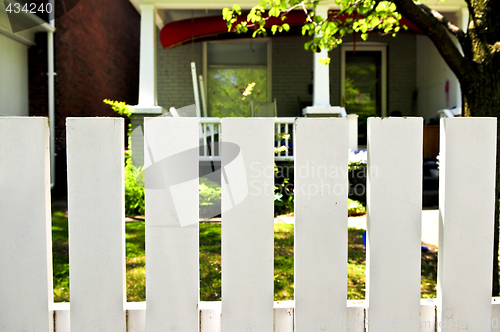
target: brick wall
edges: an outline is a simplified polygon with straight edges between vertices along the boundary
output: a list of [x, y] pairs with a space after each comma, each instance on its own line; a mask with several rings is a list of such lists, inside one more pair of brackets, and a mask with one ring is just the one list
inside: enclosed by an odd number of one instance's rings
[[312, 84], [312, 76], [313, 56], [312, 52], [304, 50], [304, 43], [310, 38], [304, 37], [282, 37], [280, 38], [273, 38], [272, 43], [272, 93], [277, 102], [279, 116], [297, 116], [299, 107], [298, 102], [298, 97], [303, 102], [312, 101], [312, 96], [309, 92], [309, 85]]
[[168, 49], [164, 49], [158, 39], [157, 46], [157, 85], [158, 105], [168, 110], [171, 106], [178, 108], [189, 105], [194, 104], [194, 96], [190, 62], [196, 62], [197, 75], [203, 75], [203, 60], [202, 43], [192, 43]]
[[105, 98], [127, 102], [133, 105], [137, 104], [138, 96], [140, 21], [140, 16], [130, 3], [124, 0], [110, 0], [106, 1], [92, 0], [80, 0], [77, 6], [56, 21], [55, 47], [56, 69], [56, 111], [59, 128], [64, 128], [64, 121], [67, 116], [116, 116], [110, 107], [101, 101]]
[[[65, 118], [72, 116], [116, 116], [109, 106], [101, 102], [105, 98], [122, 101], [135, 105], [138, 98], [140, 31], [140, 16], [128, 0], [81, 0], [73, 9], [56, 20], [55, 45], [55, 70], [57, 74], [55, 78], [56, 121], [57, 177], [55, 195], [64, 196], [66, 190], [65, 167]], [[30, 115], [47, 115], [46, 76], [47, 69], [46, 58], [47, 49], [43, 34], [38, 34], [37, 45], [30, 48]]]
[[388, 111], [388, 115], [393, 111], [401, 111], [403, 115], [416, 115], [416, 102], [415, 98], [416, 84], [416, 35], [412, 34], [401, 33], [395, 38], [390, 36], [380, 37], [379, 38], [388, 42]]

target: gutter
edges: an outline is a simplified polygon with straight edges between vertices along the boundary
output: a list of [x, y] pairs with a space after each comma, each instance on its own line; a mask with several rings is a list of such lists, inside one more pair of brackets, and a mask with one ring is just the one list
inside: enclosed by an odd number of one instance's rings
[[56, 74], [54, 70], [54, 41], [55, 21], [54, 12], [55, 14], [54, 0], [49, 0], [52, 6], [52, 11], [49, 15], [49, 24], [45, 23], [47, 31], [47, 40], [48, 62], [48, 110], [50, 133], [50, 163], [51, 167], [50, 169], [51, 189], [53, 189], [55, 185], [55, 159], [56, 155], [55, 150], [55, 88], [54, 77]]

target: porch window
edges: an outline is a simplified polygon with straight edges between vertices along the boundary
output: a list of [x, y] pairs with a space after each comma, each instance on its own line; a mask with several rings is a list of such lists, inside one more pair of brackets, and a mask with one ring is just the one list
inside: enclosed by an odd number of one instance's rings
[[268, 102], [268, 41], [244, 41], [220, 42], [209, 42], [206, 49], [207, 69], [208, 112], [211, 117], [250, 117], [252, 102]]

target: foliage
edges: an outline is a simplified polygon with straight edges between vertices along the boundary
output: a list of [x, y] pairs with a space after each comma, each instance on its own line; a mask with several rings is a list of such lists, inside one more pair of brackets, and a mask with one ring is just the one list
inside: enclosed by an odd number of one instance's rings
[[220, 185], [205, 178], [199, 178], [199, 197], [200, 215], [201, 217], [208, 216], [212, 217], [220, 214], [221, 198], [221, 189]]
[[365, 149], [361, 149], [354, 151], [350, 149], [349, 148], [348, 165], [350, 173], [351, 171], [356, 169], [360, 169], [367, 166], [367, 150]]
[[145, 215], [145, 200], [144, 177], [144, 167], [142, 166], [138, 167], [133, 165], [129, 154], [127, 154], [125, 164], [125, 214], [129, 216], [141, 215]]
[[[392, 1], [360, 0], [335, 0], [336, 4], [340, 7], [339, 11], [325, 17], [317, 15], [314, 11], [320, 2], [313, 0], [288, 0], [284, 1], [260, 0], [258, 5], [254, 6], [242, 21], [238, 23], [242, 12], [240, 6], [236, 4], [231, 8], [224, 8], [222, 12], [223, 18], [227, 23], [228, 31], [234, 30], [240, 33], [246, 33], [249, 29], [253, 29], [253, 38], [260, 35], [267, 36], [268, 28], [265, 23], [272, 17], [281, 18], [283, 24], [274, 24], [269, 27], [272, 33], [287, 31], [291, 28], [286, 21], [287, 14], [296, 9], [304, 12], [306, 16], [306, 22], [302, 27], [302, 35], [315, 36], [305, 44], [305, 48], [316, 52], [322, 49], [330, 50], [334, 47], [342, 43], [342, 37], [347, 34], [360, 33], [362, 39], [366, 40], [370, 31], [378, 30], [395, 35], [400, 29], [399, 21], [402, 17], [396, 10], [396, 6]], [[329, 58], [322, 61], [329, 63]]]
[[355, 216], [362, 215], [366, 214], [366, 209], [364, 205], [360, 202], [356, 200], [348, 199], [348, 215], [351, 216]]
[[220, 117], [247, 117], [251, 115], [251, 108], [252, 102], [265, 102], [267, 99], [267, 69], [263, 68], [209, 68], [208, 73], [209, 98], [208, 105], [211, 116]]
[[275, 215], [277, 215], [293, 213], [294, 209], [293, 183], [292, 185], [289, 178], [284, 178], [282, 183], [276, 184], [274, 188], [275, 188], [274, 193], [274, 211]]
[[132, 115], [132, 111], [129, 108], [130, 104], [129, 106], [127, 103], [119, 101], [115, 101], [107, 99], [104, 99], [103, 102], [111, 106], [113, 110], [119, 114], [128, 118]]
[[[127, 104], [127, 103], [119, 101], [115, 101], [107, 99], [104, 99], [103, 102], [111, 106], [112, 109], [119, 114], [119, 115], [124, 116], [129, 119], [132, 115], [132, 111], [129, 107], [131, 106]], [[130, 135], [132, 131], [132, 124], [128, 122], [127, 129], [127, 137], [129, 138], [128, 145], [129, 150], [131, 146], [130, 141]]]
[[[129, 122], [127, 131], [127, 135], [129, 139], [128, 145], [128, 149], [125, 153], [125, 164], [124, 168], [125, 178], [125, 214], [129, 216], [144, 215], [145, 213], [145, 205], [144, 174], [144, 166], [137, 167], [132, 164], [131, 153], [130, 135], [132, 131], [132, 126]], [[118, 101], [113, 101], [108, 99], [104, 99], [103, 102], [111, 106], [113, 110], [119, 114], [128, 118], [133, 114], [127, 103]]]

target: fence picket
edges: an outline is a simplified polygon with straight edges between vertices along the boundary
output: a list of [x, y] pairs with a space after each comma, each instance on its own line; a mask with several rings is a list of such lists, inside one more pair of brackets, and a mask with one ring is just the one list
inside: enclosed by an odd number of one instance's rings
[[273, 221], [274, 153], [273, 149], [274, 135], [274, 119], [251, 119], [227, 118], [222, 120], [223, 133], [222, 158], [223, 171], [222, 184], [222, 332], [242, 331], [253, 332], [273, 331], [273, 296], [274, 226]]
[[0, 318], [0, 331], [52, 331], [52, 318], [49, 312], [49, 303], [53, 302], [52, 285], [52, 274], [50, 202], [49, 156], [48, 154], [49, 130], [47, 118], [26, 118], [0, 117], [0, 229]]
[[366, 298], [368, 302], [367, 318], [370, 332], [392, 331], [419, 332], [421, 245], [422, 173], [423, 118], [369, 118], [368, 123], [368, 138], [367, 219]]
[[124, 134], [124, 121], [120, 118], [66, 118], [67, 142], [68, 190], [70, 289], [70, 322], [72, 331], [124, 331], [126, 327], [124, 305], [126, 301], [125, 262], [124, 183]]
[[345, 323], [347, 318], [347, 200], [348, 184], [347, 177], [348, 155], [348, 123], [346, 119], [337, 118], [319, 119], [296, 119], [295, 126], [295, 167], [294, 171], [295, 177], [294, 193], [295, 199], [295, 246], [294, 250], [295, 278], [294, 287], [296, 332], [326, 330], [331, 331], [346, 331]]
[[438, 267], [438, 311], [437, 315], [439, 331], [491, 331], [491, 320], [492, 310], [491, 299], [493, 244], [496, 139], [496, 118], [451, 118], [441, 120], [440, 207]]
[[177, 118], [157, 117], [155, 118], [145, 118], [145, 147], [146, 229], [146, 297], [147, 301], [146, 318], [147, 331], [198, 331], [199, 320], [198, 311], [199, 287], [199, 270], [198, 183], [199, 126], [197, 118]]

